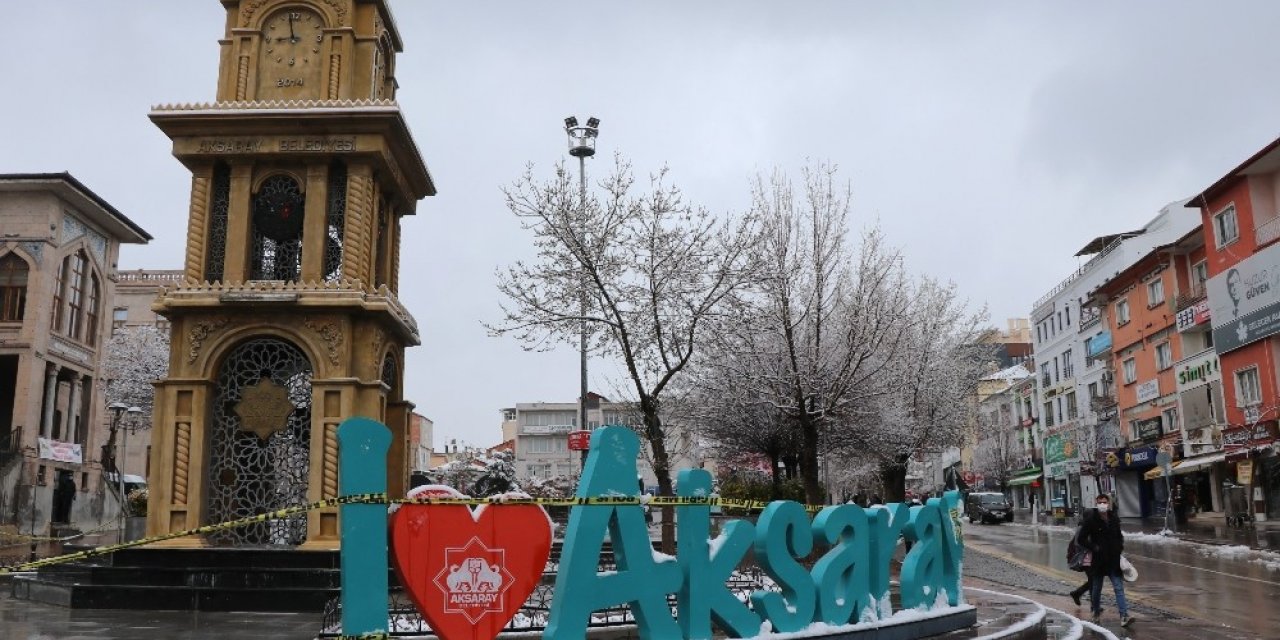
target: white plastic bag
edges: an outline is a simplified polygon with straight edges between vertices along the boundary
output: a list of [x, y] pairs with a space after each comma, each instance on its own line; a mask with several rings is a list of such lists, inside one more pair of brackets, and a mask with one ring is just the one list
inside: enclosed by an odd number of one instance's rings
[[1120, 566], [1124, 580], [1130, 582], [1136, 581], [1138, 577], [1138, 571], [1123, 554], [1120, 557]]

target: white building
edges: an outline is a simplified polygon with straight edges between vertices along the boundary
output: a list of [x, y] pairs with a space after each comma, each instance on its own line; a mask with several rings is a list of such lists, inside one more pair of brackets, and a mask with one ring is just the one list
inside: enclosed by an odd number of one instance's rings
[[1107, 371], [1105, 355], [1110, 351], [1110, 335], [1100, 311], [1088, 305], [1093, 290], [1158, 246], [1178, 240], [1201, 222], [1197, 213], [1184, 208], [1185, 200], [1168, 204], [1142, 229], [1096, 237], [1075, 255], [1090, 259], [1032, 305], [1032, 317], [1037, 389], [1046, 505], [1050, 507], [1075, 507], [1092, 502], [1097, 490], [1092, 480], [1081, 483], [1082, 463], [1087, 477], [1096, 459], [1081, 459], [1082, 444], [1093, 453], [1106, 441], [1115, 421], [1113, 384]]

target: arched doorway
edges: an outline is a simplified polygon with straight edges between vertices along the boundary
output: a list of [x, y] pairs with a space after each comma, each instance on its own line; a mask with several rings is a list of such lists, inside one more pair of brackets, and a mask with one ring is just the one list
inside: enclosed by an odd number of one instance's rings
[[[306, 355], [296, 346], [278, 338], [255, 338], [236, 346], [224, 360], [218, 375], [213, 404], [208, 481], [208, 521], [214, 523], [242, 518], [307, 503], [313, 369]], [[306, 538], [306, 514], [209, 534], [209, 543], [222, 546], [288, 546], [301, 544]]]

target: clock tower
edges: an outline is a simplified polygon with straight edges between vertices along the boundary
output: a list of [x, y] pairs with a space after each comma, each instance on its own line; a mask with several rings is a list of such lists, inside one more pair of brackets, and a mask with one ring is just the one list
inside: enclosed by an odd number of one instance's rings
[[[388, 482], [392, 493], [403, 493], [408, 473], [405, 444], [412, 406], [403, 396], [404, 348], [420, 343], [416, 322], [397, 297], [401, 218], [414, 213], [418, 201], [436, 191], [396, 100], [395, 61], [402, 44], [385, 0], [220, 0], [226, 11], [215, 102], [154, 107], [149, 117], [173, 142], [173, 153], [192, 173], [183, 282], [161, 290], [153, 308], [172, 322], [169, 376], [157, 383], [147, 535], [161, 535], [337, 496], [337, 425], [348, 416], [368, 416], [386, 423], [395, 432]], [[178, 546], [276, 546], [326, 549], [338, 546], [337, 508], [169, 543]]]

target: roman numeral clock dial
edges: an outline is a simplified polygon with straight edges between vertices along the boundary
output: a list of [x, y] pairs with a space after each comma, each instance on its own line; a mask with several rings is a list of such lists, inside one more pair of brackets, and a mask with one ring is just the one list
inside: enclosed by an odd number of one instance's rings
[[319, 60], [324, 38], [324, 22], [321, 16], [314, 11], [300, 8], [289, 8], [270, 15], [263, 24], [258, 98], [294, 98], [317, 97], [319, 78]]

